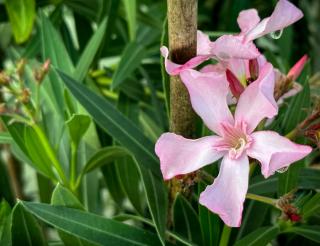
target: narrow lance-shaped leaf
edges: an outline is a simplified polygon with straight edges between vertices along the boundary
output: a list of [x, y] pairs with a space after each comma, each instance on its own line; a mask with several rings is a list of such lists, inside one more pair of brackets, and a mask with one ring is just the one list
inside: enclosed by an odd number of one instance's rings
[[100, 245], [119, 246], [134, 245], [159, 245], [159, 241], [155, 235], [146, 231], [109, 219], [90, 213], [81, 211], [77, 209], [73, 209], [60, 206], [54, 206], [46, 204], [33, 203], [29, 202], [22, 202], [23, 206], [30, 212], [45, 222], [61, 230], [70, 234], [97, 244]]
[[279, 228], [276, 226], [272, 226], [274, 227], [262, 227], [249, 234], [240, 240], [235, 243], [235, 246], [255, 246], [266, 245], [273, 239], [277, 236], [279, 232]]
[[18, 44], [25, 42], [29, 37], [32, 31], [36, 12], [35, 5], [35, 0], [6, 0], [5, 3], [6, 9], [9, 17], [15, 40]]
[[12, 230], [11, 228], [12, 244], [14, 246], [18, 246], [22, 245], [29, 246], [37, 245], [41, 246], [43, 245], [47, 245], [44, 239], [43, 234], [39, 225], [35, 218], [29, 212], [25, 210], [21, 203], [19, 201], [13, 209], [12, 214]]

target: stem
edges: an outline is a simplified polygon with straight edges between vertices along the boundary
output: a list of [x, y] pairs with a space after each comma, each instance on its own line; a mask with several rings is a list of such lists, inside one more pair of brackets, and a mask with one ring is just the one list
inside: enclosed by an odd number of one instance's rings
[[77, 167], [77, 151], [78, 147], [77, 144], [73, 143], [71, 145], [71, 157], [70, 174], [70, 182], [72, 189], [76, 188], [77, 187], [76, 183]]
[[[168, 8], [167, 7], [168, 22], [168, 30], [169, 46], [172, 61], [179, 64], [183, 64], [196, 55], [197, 46], [197, 0], [167, 0]], [[194, 137], [195, 131], [195, 120], [196, 116], [192, 108], [188, 92], [181, 80], [179, 76], [170, 76], [170, 131], [185, 137]]]
[[32, 127], [37, 134], [43, 146], [47, 153], [46, 153], [51, 161], [57, 172], [63, 184], [67, 185], [67, 180], [63, 170], [47, 138], [43, 131], [38, 125], [34, 124], [33, 123]]
[[228, 244], [231, 232], [231, 228], [226, 225], [224, 225], [220, 241], [219, 246], [227, 246]]
[[277, 200], [272, 198], [262, 196], [250, 193], [247, 193], [246, 196], [247, 199], [249, 199], [262, 202], [268, 204], [273, 205], [271, 206], [276, 206]]
[[295, 139], [298, 134], [299, 131], [298, 128], [296, 128], [294, 129], [285, 136], [287, 138], [291, 140]]

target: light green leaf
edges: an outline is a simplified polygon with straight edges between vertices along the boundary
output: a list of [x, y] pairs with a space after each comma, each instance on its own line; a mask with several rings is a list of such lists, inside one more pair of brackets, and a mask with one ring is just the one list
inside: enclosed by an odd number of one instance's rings
[[15, 246], [22, 246], [20, 245], [28, 246], [39, 245], [39, 246], [43, 245], [47, 245], [45, 241], [40, 227], [38, 223], [34, 217], [28, 212], [27, 212], [19, 201], [13, 209], [12, 214], [12, 229], [11, 227], [12, 245]]
[[89, 41], [87, 45], [82, 53], [80, 58], [77, 64], [76, 68], [74, 72], [74, 76], [73, 76], [75, 80], [82, 81], [85, 77], [90, 67], [99, 48], [104, 37], [106, 29], [107, 23], [107, 18], [106, 20], [105, 18]]
[[288, 228], [285, 232], [287, 232], [294, 233], [309, 239], [318, 243], [320, 243], [320, 226], [316, 225], [304, 225], [302, 226], [292, 227]]
[[275, 226], [271, 227], [262, 227], [249, 234], [234, 244], [236, 246], [257, 246], [266, 245], [273, 239], [277, 236], [279, 232], [279, 228]]
[[71, 118], [66, 122], [67, 127], [68, 125], [69, 132], [71, 139], [77, 147], [81, 139], [88, 129], [90, 125], [91, 121], [91, 119], [89, 116], [85, 115], [77, 114], [73, 114]]
[[136, 36], [136, 28], [137, 30], [136, 23], [136, 0], [123, 0], [123, 4], [125, 8], [127, 18], [127, 22], [128, 26], [129, 36], [131, 41], [135, 40]]
[[143, 245], [159, 245], [159, 241], [155, 235], [146, 231], [109, 219], [90, 213], [81, 211], [76, 209], [66, 208], [66, 207], [27, 202], [22, 202], [23, 206], [30, 212], [45, 222], [59, 229], [78, 237], [100, 245], [105, 245], [107, 241], [109, 246]]
[[32, 31], [36, 12], [35, 5], [35, 0], [6, 0], [5, 5], [10, 21], [14, 36], [15, 40], [18, 44], [25, 42], [29, 37]]
[[141, 45], [135, 42], [131, 42], [126, 45], [126, 46], [122, 54], [121, 59], [116, 71], [115, 72], [112, 79], [112, 86], [111, 84], [112, 90], [116, 88], [124, 82], [140, 64], [142, 60], [145, 56], [146, 52], [145, 48]]
[[0, 144], [10, 144], [12, 141], [12, 139], [9, 133], [7, 132], [0, 132]]

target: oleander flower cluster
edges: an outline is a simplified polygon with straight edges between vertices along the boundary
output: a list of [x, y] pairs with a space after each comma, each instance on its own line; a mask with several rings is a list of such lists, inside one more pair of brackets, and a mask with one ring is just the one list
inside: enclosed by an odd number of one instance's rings
[[[197, 55], [184, 64], [176, 64], [169, 60], [169, 50], [165, 47], [160, 48], [165, 60], [167, 74], [180, 76], [189, 93], [192, 106], [195, 111], [214, 135], [195, 139], [187, 139], [173, 133], [163, 133], [155, 145], [155, 151], [160, 160], [162, 174], [165, 180], [181, 175], [193, 172], [207, 165], [222, 159], [218, 177], [200, 195], [199, 202], [213, 212], [219, 215], [226, 225], [238, 228], [241, 224], [243, 205], [247, 193], [249, 178], [249, 158], [257, 160], [261, 165], [262, 175], [267, 178], [276, 172], [307, 156], [313, 149], [309, 146], [297, 144], [273, 131], [256, 130], [258, 125], [266, 119], [271, 119], [277, 115], [279, 103], [286, 97], [294, 95], [301, 89], [294, 81], [300, 73], [307, 59], [305, 55], [292, 68], [287, 75], [282, 74], [269, 63], [256, 47], [253, 41], [258, 38], [271, 33], [277, 32], [299, 20], [303, 15], [300, 10], [287, 0], [279, 0], [271, 16], [261, 20], [256, 9], [251, 9], [240, 12], [237, 21], [241, 32], [236, 35], [224, 35], [212, 42], [207, 35], [198, 30]], [[201, 70], [196, 70], [197, 66], [210, 59], [214, 59], [217, 63], [204, 66]], [[277, 91], [279, 81], [289, 81], [282, 92]], [[236, 104], [234, 114], [229, 109], [229, 104]]]

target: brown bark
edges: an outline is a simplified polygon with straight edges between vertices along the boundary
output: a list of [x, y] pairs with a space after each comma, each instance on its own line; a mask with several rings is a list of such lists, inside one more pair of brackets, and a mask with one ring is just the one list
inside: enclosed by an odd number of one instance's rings
[[[169, 48], [171, 55], [171, 60], [179, 64], [183, 64], [196, 55], [197, 29], [197, 0], [168, 0], [168, 28]], [[181, 81], [179, 76], [171, 76], [170, 81], [170, 131], [189, 138], [194, 137], [195, 131], [195, 118], [196, 116], [191, 106], [189, 95], [187, 90]]]
[[[172, 61], [179, 64], [183, 64], [196, 55], [197, 45], [197, 0], [168, 0], [167, 3], [168, 30], [169, 48]], [[196, 116], [192, 108], [188, 91], [182, 82], [179, 76], [170, 76], [170, 131], [188, 138], [195, 138], [196, 123], [195, 121]], [[173, 204], [177, 193], [182, 192], [186, 194], [190, 193], [190, 183], [193, 183], [194, 174], [186, 175], [180, 179], [173, 178], [169, 183], [169, 202], [168, 217], [167, 221], [168, 227], [172, 227], [173, 217]]]

